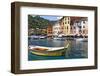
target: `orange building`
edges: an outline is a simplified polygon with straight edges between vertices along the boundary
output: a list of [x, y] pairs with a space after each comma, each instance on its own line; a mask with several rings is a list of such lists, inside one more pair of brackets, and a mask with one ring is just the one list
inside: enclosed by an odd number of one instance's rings
[[47, 30], [47, 36], [52, 36], [52, 25], [48, 25]]

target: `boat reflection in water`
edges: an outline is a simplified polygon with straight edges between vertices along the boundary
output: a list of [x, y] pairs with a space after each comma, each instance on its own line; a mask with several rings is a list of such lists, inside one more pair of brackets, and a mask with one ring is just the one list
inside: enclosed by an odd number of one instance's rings
[[88, 49], [87, 51], [88, 47], [88, 43], [86, 40], [86, 42], [78, 40], [69, 40], [63, 39], [65, 40], [47, 39], [33, 39], [32, 41], [32, 39], [28, 41], [29, 48], [28, 51], [29, 49], [28, 54], [28, 59], [29, 61], [34, 60], [45, 60], [60, 59], [74, 59], [83, 58], [87, 58], [88, 56]]

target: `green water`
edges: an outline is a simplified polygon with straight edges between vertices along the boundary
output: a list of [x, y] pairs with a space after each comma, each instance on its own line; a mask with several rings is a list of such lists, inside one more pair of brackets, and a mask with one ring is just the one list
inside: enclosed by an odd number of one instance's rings
[[55, 47], [62, 47], [68, 43], [70, 43], [69, 51], [64, 54], [66, 55], [62, 56], [41, 56], [33, 54], [29, 51], [28, 54], [28, 59], [29, 61], [36, 60], [48, 60], [63, 59], [72, 59], [87, 58], [88, 56], [88, 42], [85, 42], [73, 40], [61, 40], [47, 39], [32, 39], [28, 41], [28, 45], [35, 45], [40, 46]]

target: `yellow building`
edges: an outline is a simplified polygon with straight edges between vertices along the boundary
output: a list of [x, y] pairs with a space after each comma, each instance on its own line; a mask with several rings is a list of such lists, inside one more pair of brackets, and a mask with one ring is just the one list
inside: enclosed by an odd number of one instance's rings
[[75, 17], [63, 16], [63, 18], [62, 18], [57, 22], [56, 22], [54, 26], [53, 24], [53, 35], [59, 36], [57, 35], [68, 36], [76, 36], [74, 35], [81, 36], [88, 36], [88, 22], [86, 17]]
[[69, 16], [65, 16], [59, 21], [61, 22], [62, 34], [64, 34], [64, 36], [66, 36], [70, 35], [70, 17]]

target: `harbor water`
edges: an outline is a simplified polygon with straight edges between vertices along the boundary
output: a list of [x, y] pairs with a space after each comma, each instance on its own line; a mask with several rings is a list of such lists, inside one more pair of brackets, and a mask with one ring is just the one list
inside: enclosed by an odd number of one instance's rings
[[88, 41], [83, 41], [71, 39], [65, 39], [61, 40], [51, 39], [46, 38], [48, 39], [29, 39], [28, 41], [28, 45], [44, 46], [49, 47], [64, 47], [68, 42], [70, 45], [68, 51], [67, 49], [65, 55], [63, 56], [41, 56], [33, 54], [29, 51], [28, 52], [28, 59], [29, 61], [40, 60], [48, 60], [63, 59], [75, 59], [84, 58], [88, 58]]

